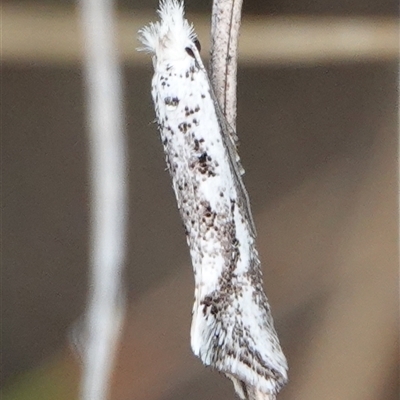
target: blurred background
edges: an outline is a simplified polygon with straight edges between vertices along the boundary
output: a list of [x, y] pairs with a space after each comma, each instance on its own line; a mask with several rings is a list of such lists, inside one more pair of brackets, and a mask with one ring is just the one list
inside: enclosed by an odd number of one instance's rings
[[[391, 0], [345, 0], [329, 1], [245, 0], [240, 45], [238, 88], [238, 133], [241, 140], [240, 152], [258, 233], [258, 247], [264, 269], [264, 279], [281, 342], [290, 366], [290, 382], [278, 399], [335, 399], [354, 400], [397, 399], [399, 394], [398, 231], [398, 2]], [[3, 224], [2, 279], [2, 399], [77, 399], [80, 364], [67, 339], [71, 328], [84, 311], [87, 292], [89, 213], [88, 143], [86, 134], [81, 32], [77, 10], [73, 1], [6, 1], [2, 6], [2, 63]], [[112, 380], [111, 400], [176, 400], [235, 399], [231, 382], [214, 371], [204, 368], [191, 352], [189, 335], [193, 294], [193, 281], [189, 256], [155, 124], [150, 91], [152, 68], [149, 56], [137, 53], [137, 30], [155, 18], [156, 1], [118, 2], [118, 42], [123, 70], [129, 162], [129, 209], [128, 257], [124, 279], [128, 295], [128, 311]], [[188, 18], [194, 21], [207, 60], [211, 1], [186, 1]]]

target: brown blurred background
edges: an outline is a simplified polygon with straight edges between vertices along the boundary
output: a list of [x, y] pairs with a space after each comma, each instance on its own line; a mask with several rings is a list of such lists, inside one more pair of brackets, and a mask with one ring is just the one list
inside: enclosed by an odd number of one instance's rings
[[[265, 285], [283, 347], [290, 365], [290, 382], [278, 399], [335, 399], [354, 400], [397, 399], [399, 393], [398, 284], [398, 3], [392, 0], [310, 1], [245, 0], [238, 88], [238, 133], [241, 140], [240, 154], [246, 171], [245, 180], [251, 199], [258, 235], [258, 246], [264, 268]], [[4, 399], [76, 399], [80, 364], [68, 345], [67, 334], [84, 310], [87, 289], [89, 198], [88, 161], [78, 15], [72, 2], [40, 1], [10, 1], [3, 5], [2, 128], [3, 160], [2, 340], [2, 384]], [[203, 367], [190, 351], [189, 336], [193, 289], [189, 255], [156, 130], [149, 87], [152, 71], [150, 59], [135, 53], [137, 29], [153, 18], [157, 1], [124, 1], [119, 3], [129, 161], [129, 252], [124, 279], [129, 297], [127, 317], [113, 379], [111, 399], [119, 400], [235, 399], [233, 388], [226, 378]], [[197, 31], [206, 33], [211, 2], [187, 1], [188, 15], [198, 20]], [[281, 34], [289, 39], [260, 54], [255, 42], [272, 47]], [[342, 46], [336, 47], [335, 26], [345, 30]], [[254, 29], [269, 28], [269, 38], [251, 36]], [[298, 51], [296, 33], [311, 37]], [[343, 51], [351, 37], [354, 47], [364, 51]], [[319, 38], [325, 51], [318, 50]], [[352, 37], [352, 28], [361, 29]], [[208, 37], [201, 39], [206, 48]]]

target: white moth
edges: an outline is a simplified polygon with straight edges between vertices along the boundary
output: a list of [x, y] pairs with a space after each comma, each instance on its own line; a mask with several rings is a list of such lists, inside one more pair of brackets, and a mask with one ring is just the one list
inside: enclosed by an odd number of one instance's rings
[[183, 4], [175, 0], [163, 0], [159, 9], [160, 22], [153, 23], [140, 31], [140, 39], [144, 45], [143, 50], [153, 53], [154, 75], [152, 81], [152, 92], [160, 134], [179, 209], [184, 225], [193, 265], [195, 280], [195, 297], [191, 330], [191, 345], [193, 351], [206, 366], [211, 366], [227, 375], [233, 382], [240, 399], [259, 400], [273, 399], [287, 380], [287, 363], [275, 331], [268, 301], [263, 289], [261, 267], [255, 244], [255, 232], [247, 195], [241, 176], [243, 172], [236, 149], [236, 135], [228, 126], [215, 99], [207, 74], [199, 54], [199, 43], [192, 27], [184, 17]]

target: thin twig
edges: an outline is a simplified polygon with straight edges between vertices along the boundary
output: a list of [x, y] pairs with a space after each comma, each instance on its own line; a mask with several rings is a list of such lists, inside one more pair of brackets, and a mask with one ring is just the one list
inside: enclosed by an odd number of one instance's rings
[[[211, 52], [210, 75], [216, 97], [229, 124], [236, 131], [237, 101], [236, 89], [237, 87], [237, 66], [238, 40], [240, 27], [241, 17], [242, 0], [213, 0], [211, 35]], [[254, 398], [268, 400], [276, 400], [275, 395], [258, 392]], [[238, 385], [240, 393], [240, 385], [233, 375], [232, 378], [236, 391]], [[241, 394], [247, 396], [247, 394]]]
[[127, 217], [126, 206], [126, 176], [125, 145], [123, 125], [120, 74], [114, 42], [113, 0], [80, 0], [79, 4], [83, 26], [85, 42], [85, 74], [87, 89], [87, 98], [89, 138], [89, 147], [91, 159], [91, 237], [90, 256], [91, 272], [89, 285], [90, 289], [87, 311], [85, 351], [83, 355], [84, 365], [81, 393], [81, 400], [104, 400], [107, 396], [109, 377], [112, 366], [115, 347], [122, 318], [120, 297], [121, 289], [120, 278], [125, 256], [125, 226]]
[[228, 122], [231, 127], [236, 131], [237, 99], [236, 93], [237, 81], [237, 65], [238, 41], [241, 19], [241, 10], [243, 0], [214, 0], [212, 9], [211, 44], [211, 52], [210, 75], [217, 99]]

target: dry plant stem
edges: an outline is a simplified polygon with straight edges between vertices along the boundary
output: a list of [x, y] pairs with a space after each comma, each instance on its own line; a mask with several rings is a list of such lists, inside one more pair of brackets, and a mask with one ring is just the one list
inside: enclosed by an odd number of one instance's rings
[[[243, 0], [213, 0], [212, 16], [211, 37], [211, 51], [210, 74], [211, 80], [217, 99], [230, 126], [236, 131], [237, 103], [237, 66], [238, 42], [241, 19], [241, 12]], [[271, 395], [265, 395], [265, 399], [275, 400], [277, 396]]]
[[87, 90], [87, 101], [91, 179], [91, 199], [90, 288], [86, 317], [86, 338], [83, 357], [84, 362], [81, 392], [81, 400], [104, 400], [107, 396], [109, 377], [113, 365], [114, 351], [122, 318], [120, 297], [121, 289], [120, 277], [125, 255], [126, 185], [125, 145], [122, 112], [120, 74], [114, 42], [113, 22], [113, 4], [111, 0], [81, 0], [79, 3], [85, 42], [85, 75]]
[[236, 130], [237, 102], [236, 92], [237, 82], [237, 65], [238, 41], [241, 19], [241, 12], [243, 0], [214, 0], [212, 10], [211, 41], [211, 52], [210, 75], [213, 86], [217, 99], [228, 122], [233, 129]]

